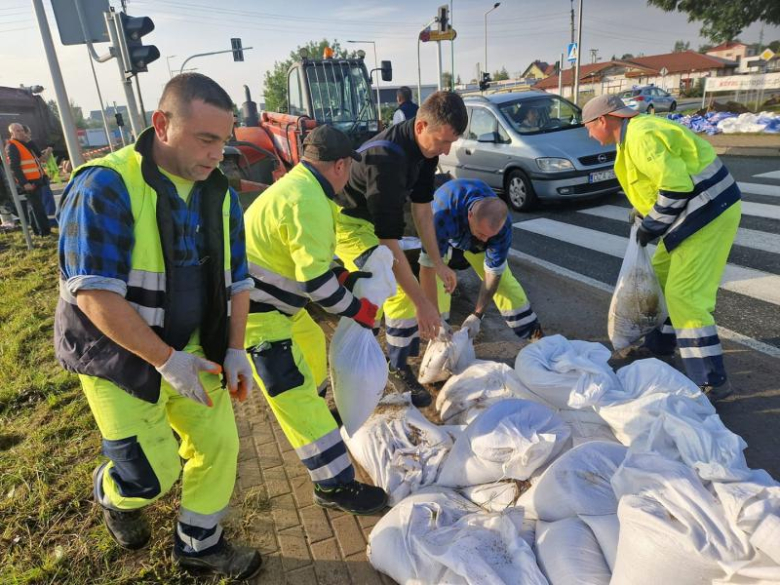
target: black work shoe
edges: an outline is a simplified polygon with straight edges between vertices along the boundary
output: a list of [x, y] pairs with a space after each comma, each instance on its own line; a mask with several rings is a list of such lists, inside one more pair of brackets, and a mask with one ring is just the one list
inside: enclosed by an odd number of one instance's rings
[[[151, 536], [151, 529], [142, 509], [123, 511], [110, 509], [105, 507], [96, 499], [96, 503], [101, 506], [104, 523], [111, 537], [123, 548], [130, 550], [136, 550], [144, 548], [149, 543]], [[93, 485], [98, 475], [106, 464], [105, 463], [95, 468], [93, 472]]]
[[315, 484], [314, 491], [314, 502], [321, 507], [341, 510], [354, 515], [369, 515], [380, 511], [387, 506], [388, 497], [385, 491], [381, 488], [353, 481], [342, 486], [326, 490]]
[[534, 328], [529, 335], [528, 339], [530, 343], [534, 343], [534, 342], [538, 341], [544, 337], [544, 333], [541, 325], [537, 322]]
[[390, 374], [394, 379], [394, 385], [400, 393], [406, 389], [410, 390], [412, 403], [415, 407], [421, 408], [431, 404], [432, 400], [431, 394], [419, 383], [416, 377], [412, 372], [408, 365], [401, 369], [390, 368]]
[[660, 353], [652, 351], [650, 348], [644, 345], [639, 346], [633, 345], [620, 350], [613, 352], [611, 359], [631, 360], [633, 361], [654, 358], [669, 363], [674, 359], [674, 351], [667, 353]]
[[711, 403], [715, 403], [726, 398], [735, 392], [732, 387], [730, 381], [727, 380], [719, 386], [707, 385], [700, 386], [701, 391], [708, 397]]
[[196, 573], [208, 573], [227, 576], [233, 579], [244, 580], [255, 576], [262, 567], [262, 558], [258, 550], [247, 546], [232, 545], [222, 538], [212, 551], [207, 554], [196, 556], [186, 555], [177, 543], [173, 548], [172, 557], [174, 563], [189, 572]]

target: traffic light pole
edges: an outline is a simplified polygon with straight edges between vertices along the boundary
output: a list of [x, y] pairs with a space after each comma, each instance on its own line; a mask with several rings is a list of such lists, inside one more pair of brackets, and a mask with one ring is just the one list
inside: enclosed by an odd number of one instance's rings
[[104, 13], [105, 18], [113, 53], [116, 57], [117, 62], [127, 103], [128, 110], [128, 114], [132, 131], [136, 140], [144, 128], [138, 112], [137, 106], [131, 80], [126, 77], [125, 56], [126, 51], [121, 50], [123, 44], [120, 40], [123, 36], [119, 30], [118, 21], [113, 7], [109, 12]]
[[48, 23], [44, 10], [42, 0], [32, 0], [33, 6], [42, 40], [53, 83], [65, 141], [71, 163], [74, 168], [84, 163], [78, 141], [75, 123], [70, 107], [69, 101], [57, 58]]
[[[229, 53], [234, 53], [233, 49], [225, 50], [196, 54], [187, 57], [183, 63], [180, 69], [179, 74], [183, 73], [185, 69], [186, 64], [191, 60], [198, 57], [208, 56]], [[252, 47], [243, 47], [242, 50], [244, 51], [249, 50], [254, 48]]]
[[573, 87], [573, 98], [572, 100], [575, 105], [578, 105], [579, 91], [580, 63], [581, 63], [580, 58], [582, 50], [581, 42], [582, 40], [583, 4], [583, 0], [579, 0], [578, 28], [577, 31], [577, 52], [575, 68], [575, 77]]

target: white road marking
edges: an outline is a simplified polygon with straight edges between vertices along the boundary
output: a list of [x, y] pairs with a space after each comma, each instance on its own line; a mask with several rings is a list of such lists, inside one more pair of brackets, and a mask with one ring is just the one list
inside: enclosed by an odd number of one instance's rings
[[[623, 259], [628, 242], [627, 238], [544, 218], [539, 218], [527, 221], [515, 223], [514, 228], [552, 238], [571, 244]], [[780, 276], [727, 263], [724, 273], [721, 288], [780, 306]], [[648, 245], [648, 251], [652, 256], [656, 246]]]
[[754, 175], [755, 178], [777, 179], [780, 179], [780, 170], [776, 171], [773, 171], [765, 173]]
[[780, 185], [771, 185], [756, 183], [738, 182], [740, 189], [743, 193], [761, 195], [780, 197]]
[[[736, 237], [735, 244], [753, 249], [760, 250], [772, 253], [780, 253], [780, 235], [762, 231], [740, 228]], [[626, 208], [614, 205], [603, 205], [597, 207], [578, 210], [578, 213], [614, 220], [627, 222], [628, 214], [628, 209]]]
[[[614, 291], [614, 287], [576, 272], [516, 250], [512, 248], [509, 252], [510, 257], [521, 261], [525, 261], [565, 277], [587, 285], [612, 295]], [[780, 359], [780, 348], [773, 346], [752, 338], [748, 337], [719, 325], [717, 329], [720, 337], [739, 343], [754, 350], [774, 358]]]

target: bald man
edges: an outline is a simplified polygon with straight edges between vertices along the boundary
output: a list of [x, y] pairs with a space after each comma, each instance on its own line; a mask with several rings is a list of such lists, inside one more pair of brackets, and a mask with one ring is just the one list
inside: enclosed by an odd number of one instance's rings
[[[437, 243], [442, 257], [448, 254], [450, 248], [462, 250], [466, 259], [482, 281], [474, 311], [463, 323], [472, 338], [479, 333], [481, 321], [488, 304], [493, 300], [508, 325], [519, 338], [534, 341], [542, 337], [542, 328], [521, 285], [508, 269], [507, 260], [512, 241], [512, 225], [506, 205], [484, 181], [459, 179], [446, 183], [435, 192], [432, 204]], [[427, 253], [423, 248], [420, 258], [420, 282], [428, 298], [437, 305], [444, 319], [448, 320], [451, 304], [451, 295], [446, 293], [442, 284], [437, 278]]]
[[29, 137], [23, 125], [18, 123], [11, 123], [8, 128], [10, 138], [6, 145], [6, 151], [13, 175], [21, 191], [26, 197], [28, 204], [29, 223], [34, 234], [38, 236], [47, 236], [51, 235], [49, 220], [42, 201], [42, 192], [48, 183], [40, 161], [35, 151], [31, 150], [27, 144]]

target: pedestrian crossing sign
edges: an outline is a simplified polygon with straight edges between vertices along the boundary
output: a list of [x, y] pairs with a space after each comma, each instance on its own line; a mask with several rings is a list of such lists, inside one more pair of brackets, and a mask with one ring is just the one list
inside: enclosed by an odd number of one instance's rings
[[567, 47], [567, 59], [569, 62], [573, 62], [577, 60], [578, 48], [578, 43], [570, 43]]

